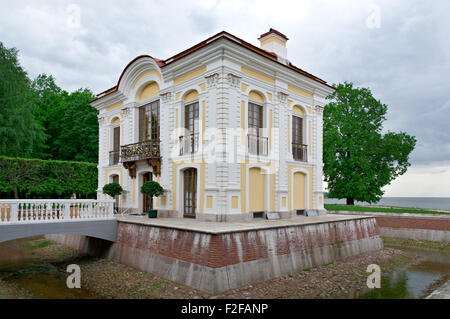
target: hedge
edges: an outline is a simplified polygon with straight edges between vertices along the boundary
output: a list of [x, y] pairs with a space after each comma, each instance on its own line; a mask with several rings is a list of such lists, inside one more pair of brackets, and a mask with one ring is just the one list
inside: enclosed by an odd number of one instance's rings
[[97, 164], [93, 163], [69, 161], [48, 160], [15, 158], [0, 156], [0, 198], [69, 198], [71, 194], [76, 193], [78, 198], [95, 198], [98, 184], [98, 177]]

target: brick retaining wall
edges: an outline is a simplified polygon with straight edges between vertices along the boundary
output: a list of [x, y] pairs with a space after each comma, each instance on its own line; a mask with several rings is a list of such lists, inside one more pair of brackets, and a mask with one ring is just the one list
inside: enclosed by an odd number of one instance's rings
[[[262, 229], [213, 234], [119, 221], [118, 237], [116, 242], [102, 255], [106, 258], [159, 275], [165, 278], [213, 293], [217, 293], [230, 289], [265, 280], [366, 252], [383, 248], [375, 218], [364, 217], [338, 221], [289, 226], [267, 229]], [[78, 237], [78, 242], [69, 236], [53, 235], [49, 238], [89, 252], [89, 247], [99, 247], [91, 242], [97, 239]]]

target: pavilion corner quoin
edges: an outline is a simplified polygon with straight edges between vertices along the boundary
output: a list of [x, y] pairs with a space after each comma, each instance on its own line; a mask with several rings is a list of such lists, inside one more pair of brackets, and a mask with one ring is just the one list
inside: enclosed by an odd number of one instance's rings
[[[252, 219], [255, 212], [263, 216], [270, 212], [277, 212], [284, 217], [294, 216], [298, 210], [323, 210], [322, 171], [322, 115], [325, 98], [335, 90], [324, 81], [292, 65], [287, 58], [286, 36], [273, 29], [259, 37], [261, 45], [256, 47], [226, 32], [221, 32], [190, 48], [166, 60], [160, 60], [148, 55], [141, 55], [129, 63], [122, 72], [116, 86], [99, 94], [90, 104], [99, 110], [99, 134], [98, 199], [106, 199], [101, 190], [104, 185], [114, 181], [120, 183], [125, 191], [117, 199], [122, 212], [144, 213], [152, 205], [162, 217], [192, 217], [201, 220], [221, 221]], [[157, 180], [166, 191], [160, 198], [148, 198], [140, 193], [140, 188], [146, 180]]]

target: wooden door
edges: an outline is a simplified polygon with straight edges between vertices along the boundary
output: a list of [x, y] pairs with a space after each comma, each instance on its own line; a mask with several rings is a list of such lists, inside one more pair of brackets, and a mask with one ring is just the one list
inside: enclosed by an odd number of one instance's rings
[[196, 206], [197, 186], [197, 172], [195, 168], [189, 168], [184, 171], [183, 175], [184, 181], [183, 179], [184, 191], [183, 189], [184, 197], [183, 207], [185, 217], [195, 217]]
[[[152, 196], [147, 195], [143, 195], [143, 212], [145, 213], [152, 209], [153, 208], [152, 201]], [[147, 182], [152, 180], [152, 173], [150, 172], [148, 172], [143, 174], [143, 183]]]

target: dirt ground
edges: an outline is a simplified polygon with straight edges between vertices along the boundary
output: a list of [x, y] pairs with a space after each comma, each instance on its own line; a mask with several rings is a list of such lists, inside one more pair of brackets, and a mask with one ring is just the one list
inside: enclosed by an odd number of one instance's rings
[[[180, 298], [184, 299], [219, 298], [257, 299], [264, 298], [350, 298], [366, 287], [367, 274], [366, 269], [369, 264], [378, 264], [384, 273], [409, 262], [414, 258], [404, 251], [392, 248], [388, 248], [378, 251], [364, 254], [318, 267], [303, 270], [290, 275], [286, 275], [263, 282], [234, 289], [215, 295], [189, 287], [131, 267], [103, 259], [91, 257], [80, 253], [70, 248], [54, 243], [41, 247], [32, 242], [24, 246], [32, 247], [33, 264], [39, 261], [53, 264], [63, 273], [69, 263], [77, 263], [81, 269], [82, 288], [101, 298], [143, 298], [147, 299], [156, 298]], [[2, 281], [0, 276], [0, 298], [33, 298], [32, 294], [14, 284], [14, 281]], [[22, 241], [20, 245], [25, 245]]]

